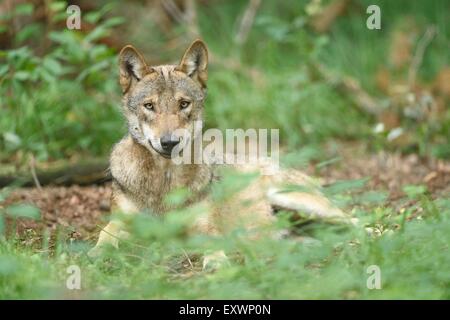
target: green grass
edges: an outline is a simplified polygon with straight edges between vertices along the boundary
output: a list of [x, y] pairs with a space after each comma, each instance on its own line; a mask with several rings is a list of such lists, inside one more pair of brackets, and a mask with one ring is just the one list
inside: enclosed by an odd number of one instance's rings
[[402, 30], [409, 32], [418, 39], [423, 36], [427, 27], [434, 24], [439, 32], [427, 49], [423, 62], [419, 70], [419, 76], [431, 81], [444, 65], [448, 65], [449, 55], [446, 51], [450, 42], [450, 31], [447, 14], [450, 7], [449, 3], [435, 0], [427, 2], [419, 1], [365, 1], [360, 1], [362, 8], [366, 8], [371, 4], [378, 4], [381, 9], [382, 29], [372, 31], [365, 29], [365, 18], [369, 16], [363, 12], [356, 12], [337, 21], [337, 25], [332, 31], [330, 35], [331, 44], [328, 49], [321, 52], [321, 58], [338, 71], [353, 76], [361, 81], [364, 87], [376, 94], [375, 75], [379, 67], [392, 68], [389, 64], [389, 52], [392, 39], [392, 32]]
[[[25, 247], [18, 241], [2, 239], [0, 243], [0, 299], [61, 298], [75, 296], [83, 298], [154, 299], [450, 299], [450, 277], [448, 272], [450, 233], [450, 202], [441, 200], [433, 201], [419, 195], [415, 195], [423, 209], [420, 220], [416, 218], [404, 223], [411, 213], [408, 209], [402, 214], [394, 213], [382, 205], [373, 211], [357, 210], [356, 214], [363, 223], [383, 231], [380, 236], [369, 236], [361, 226], [356, 228], [316, 225], [301, 234], [311, 236], [321, 242], [300, 243], [291, 239], [277, 240], [265, 239], [248, 241], [241, 230], [222, 238], [197, 236], [193, 237], [187, 236], [185, 231], [190, 222], [188, 216], [196, 211], [173, 213], [170, 219], [164, 221], [148, 216], [140, 216], [128, 222], [134, 236], [118, 250], [112, 249], [104, 254], [103, 258], [93, 262], [87, 258], [86, 253], [91, 244], [60, 242], [52, 251], [45, 247], [32, 249]], [[225, 249], [230, 258], [230, 265], [213, 272], [201, 271], [199, 254], [219, 249]], [[67, 267], [77, 265], [81, 271], [81, 291], [76, 292], [66, 289]], [[381, 289], [368, 289], [366, 283], [371, 273], [367, 273], [367, 267], [377, 265], [381, 271]], [[282, 219], [277, 227], [286, 227], [286, 221]], [[186, 258], [187, 254], [191, 257], [192, 268]]]

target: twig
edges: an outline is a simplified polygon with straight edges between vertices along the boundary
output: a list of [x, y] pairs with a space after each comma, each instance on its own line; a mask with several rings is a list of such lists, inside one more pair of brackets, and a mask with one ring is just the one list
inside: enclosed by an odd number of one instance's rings
[[183, 248], [182, 250], [188, 261], [190, 265], [192, 271], [194, 268], [193, 264], [189, 256], [185, 250]]
[[162, 0], [161, 3], [163, 8], [171, 18], [175, 20], [177, 24], [186, 25], [188, 33], [189, 33], [192, 39], [199, 36], [199, 30], [197, 18], [196, 5], [196, 0], [184, 0], [184, 13], [177, 5], [173, 0]]
[[31, 155], [30, 163], [30, 167], [33, 180], [35, 184], [35, 185], [39, 191], [42, 191], [42, 188], [36, 173], [35, 166], [35, 160], [34, 155]]
[[322, 78], [334, 85], [344, 93], [349, 95], [349, 96], [358, 107], [363, 111], [372, 115], [377, 115], [383, 110], [380, 108], [380, 104], [363, 89], [358, 81], [348, 76], [344, 76], [338, 77], [332, 74], [324, 65], [320, 64], [315, 64], [314, 67], [319, 73]]
[[187, 29], [188, 31], [191, 35], [191, 37], [198, 37], [199, 35], [199, 30], [197, 16], [196, 4], [196, 0], [185, 0], [185, 12], [184, 17], [187, 25]]
[[177, 23], [181, 24], [184, 22], [185, 22], [182, 11], [180, 10], [173, 0], [162, 0], [161, 3], [164, 9]]
[[415, 84], [418, 70], [423, 60], [424, 54], [426, 49], [433, 39], [437, 33], [437, 29], [435, 25], [432, 25], [428, 27], [423, 36], [419, 41], [416, 51], [409, 69], [408, 78], [408, 84], [411, 91]]
[[241, 20], [239, 29], [237, 34], [236, 35], [234, 40], [236, 44], [240, 45], [240, 46], [245, 43], [248, 37], [248, 35], [253, 24], [254, 19], [257, 11], [261, 3], [261, 0], [250, 0], [247, 7]]

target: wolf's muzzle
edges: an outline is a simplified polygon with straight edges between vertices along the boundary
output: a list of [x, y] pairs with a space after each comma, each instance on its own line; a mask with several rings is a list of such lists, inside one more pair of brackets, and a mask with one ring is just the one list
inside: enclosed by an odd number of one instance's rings
[[164, 153], [171, 154], [172, 151], [175, 146], [180, 142], [180, 138], [176, 137], [173, 137], [173, 136], [169, 134], [166, 134], [161, 137], [160, 142], [162, 148], [164, 152]]

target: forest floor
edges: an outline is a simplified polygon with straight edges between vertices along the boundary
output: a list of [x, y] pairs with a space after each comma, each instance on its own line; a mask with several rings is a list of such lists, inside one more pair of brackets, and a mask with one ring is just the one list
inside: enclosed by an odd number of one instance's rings
[[[361, 192], [374, 191], [388, 191], [388, 197], [384, 205], [392, 208], [398, 213], [402, 208], [412, 205], [411, 201], [405, 201], [404, 187], [410, 185], [417, 185], [426, 186], [427, 194], [433, 198], [450, 196], [450, 162], [433, 159], [423, 159], [414, 154], [405, 155], [383, 152], [375, 154], [366, 153], [360, 145], [348, 145], [339, 149], [337, 156], [338, 161], [332, 163], [319, 169], [317, 165], [311, 164], [304, 170], [309, 174], [319, 177], [324, 185], [330, 184], [337, 181], [370, 178]], [[41, 212], [41, 219], [37, 220], [25, 219], [17, 219], [16, 227], [24, 245], [41, 244], [43, 230], [48, 230], [53, 237], [63, 229], [66, 239], [94, 241], [98, 231], [107, 221], [110, 208], [110, 197], [111, 191], [110, 182], [102, 185], [82, 186], [45, 186], [41, 188], [20, 188], [13, 191], [5, 201], [5, 206], [15, 203], [29, 203], [38, 207]]]

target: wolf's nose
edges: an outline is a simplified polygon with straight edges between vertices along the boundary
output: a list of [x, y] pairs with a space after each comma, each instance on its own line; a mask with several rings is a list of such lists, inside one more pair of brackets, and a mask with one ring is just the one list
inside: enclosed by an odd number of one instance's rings
[[180, 142], [180, 138], [176, 138], [171, 136], [170, 134], [167, 134], [162, 136], [160, 142], [161, 142], [161, 146], [165, 152], [170, 153], [175, 146]]

